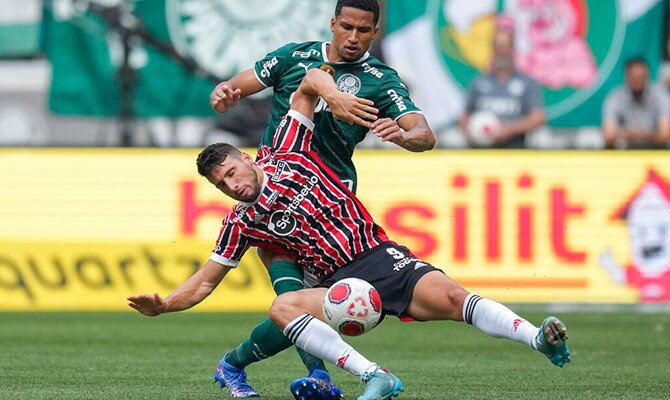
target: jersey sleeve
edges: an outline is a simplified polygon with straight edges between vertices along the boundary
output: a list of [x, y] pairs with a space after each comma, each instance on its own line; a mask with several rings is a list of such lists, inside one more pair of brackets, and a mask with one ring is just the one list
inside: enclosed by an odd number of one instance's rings
[[240, 225], [230, 222], [229, 216], [224, 222], [217, 240], [215, 248], [210, 257], [211, 260], [223, 265], [235, 268], [243, 256], [250, 246], [246, 237], [243, 233]]
[[410, 93], [395, 71], [385, 72], [384, 81], [381, 86], [380, 91], [376, 96], [375, 107], [379, 109], [380, 115], [396, 120], [405, 114], [416, 112], [421, 113], [421, 111], [413, 102], [410, 97]]
[[289, 110], [280, 123], [273, 137], [273, 150], [278, 153], [292, 153], [313, 151], [311, 145], [314, 123], [302, 114], [294, 110]]
[[272, 87], [276, 85], [282, 75], [290, 66], [291, 55], [297, 45], [296, 43], [289, 43], [269, 53], [263, 58], [257, 61], [254, 65], [254, 72], [256, 77], [261, 83], [267, 87]]

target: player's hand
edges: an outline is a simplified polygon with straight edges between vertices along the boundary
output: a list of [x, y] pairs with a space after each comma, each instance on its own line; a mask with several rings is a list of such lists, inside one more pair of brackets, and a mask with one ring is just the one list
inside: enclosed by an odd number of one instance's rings
[[152, 294], [142, 294], [138, 295], [130, 296], [126, 299], [130, 302], [128, 305], [143, 314], [149, 316], [156, 316], [166, 312], [167, 306], [162, 298], [156, 293]]
[[402, 131], [400, 127], [394, 119], [388, 118], [382, 118], [373, 122], [371, 130], [376, 135], [384, 142], [391, 142], [396, 144], [400, 144], [404, 140], [403, 136]]
[[238, 102], [241, 96], [241, 89], [238, 88], [234, 90], [229, 86], [228, 82], [220, 82], [210, 94], [210, 104], [214, 110], [220, 113], [226, 112]]
[[336, 118], [351, 124], [358, 124], [368, 129], [372, 129], [372, 121], [376, 121], [377, 117], [378, 109], [374, 107], [374, 102], [367, 99], [357, 97], [351, 94], [337, 91], [334, 96], [329, 96], [325, 99], [332, 113]]

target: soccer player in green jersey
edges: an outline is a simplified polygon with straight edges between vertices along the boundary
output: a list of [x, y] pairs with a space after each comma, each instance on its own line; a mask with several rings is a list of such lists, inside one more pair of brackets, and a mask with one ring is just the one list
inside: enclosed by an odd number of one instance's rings
[[[309, 69], [318, 68], [326, 70], [334, 76], [338, 89], [373, 101], [378, 117], [371, 125], [354, 112], [334, 102], [328, 103], [328, 96], [322, 96], [315, 110], [313, 147], [323, 160], [352, 191], [356, 191], [357, 177], [352, 157], [355, 146], [371, 131], [383, 141], [391, 142], [410, 151], [419, 152], [432, 149], [435, 144], [435, 138], [420, 110], [414, 105], [405, 86], [395, 71], [367, 52], [378, 32], [379, 6], [376, 0], [338, 0], [331, 23], [332, 39], [330, 43], [318, 42], [290, 43], [273, 51], [250, 68], [217, 85], [210, 95], [211, 106], [218, 112], [224, 112], [235, 106], [238, 100], [269, 87], [274, 90], [271, 114], [259, 145], [271, 145], [274, 133], [281, 119], [289, 109], [292, 96]], [[233, 397], [250, 397], [258, 395], [247, 383], [244, 369], [248, 364], [267, 358], [266, 354], [276, 354], [278, 343], [285, 343], [282, 332], [268, 319], [256, 327], [248, 339], [223, 357], [217, 368], [215, 379], [229, 388]], [[317, 283], [295, 266], [292, 259], [282, 254], [258, 248], [259, 257], [268, 269], [275, 293], [279, 294], [302, 289], [305, 283], [311, 285]], [[294, 381], [293, 385], [314, 392], [308, 396], [312, 399], [335, 399], [341, 397], [341, 390], [332, 383], [322, 361], [299, 349], [299, 353], [309, 372], [308, 377]], [[297, 399], [306, 394], [292, 392]]]

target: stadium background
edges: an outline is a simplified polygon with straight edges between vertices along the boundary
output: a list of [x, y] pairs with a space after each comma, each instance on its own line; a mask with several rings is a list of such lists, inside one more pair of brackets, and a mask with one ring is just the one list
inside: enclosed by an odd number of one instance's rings
[[[621, 83], [623, 59], [643, 53], [650, 61], [654, 80], [667, 81], [668, 0], [381, 0], [383, 33], [371, 50], [399, 70], [438, 137], [438, 149], [417, 155], [381, 145], [371, 135], [356, 152], [360, 196], [391, 237], [447, 271], [474, 292], [500, 300], [537, 325], [550, 312], [568, 323], [572, 363], [559, 371], [535, 352], [503, 340], [493, 340], [465, 323], [402, 323], [390, 317], [371, 334], [346, 340], [402, 378], [406, 388], [403, 399], [668, 399], [670, 355], [668, 304], [645, 303], [639, 285], [626, 283], [636, 273], [667, 277], [670, 264], [670, 154], [666, 151], [603, 151], [599, 129], [600, 107], [607, 90]], [[205, 143], [222, 140], [254, 149], [268, 112], [267, 93], [245, 100], [230, 112], [217, 117], [206, 102], [214, 81], [251, 65], [254, 59], [287, 41], [325, 39], [335, 0], [0, 0], [0, 399], [201, 399], [228, 398], [211, 380], [213, 367], [224, 352], [237, 346], [265, 316], [273, 295], [264, 270], [251, 253], [208, 300], [189, 311], [149, 319], [127, 308], [125, 297], [140, 292], [168, 293], [208, 258], [221, 218], [232, 204], [196, 175], [193, 159]], [[513, 10], [522, 3], [541, 7], [553, 4], [579, 17], [576, 39], [588, 44], [598, 68], [587, 87], [556, 86], [556, 76], [547, 75], [544, 94], [550, 118], [548, 127], [533, 134], [527, 151], [470, 150], [452, 121], [460, 111], [466, 82], [487, 63], [493, 13]], [[251, 384], [267, 399], [289, 399], [288, 384], [305, 370], [292, 350], [247, 367]], [[361, 384], [346, 371], [329, 368], [348, 399], [361, 391]], [[661, 280], [661, 290], [669, 290], [670, 282]]]
[[[247, 100], [223, 116], [215, 116], [207, 103], [214, 77], [225, 78], [251, 65], [254, 60], [284, 42], [329, 38], [328, 24], [335, 1], [280, 0], [260, 10], [256, 2], [173, 0], [123, 2], [54, 0], [50, 1], [5, 1], [0, 4], [0, 185], [0, 276], [1, 310], [124, 310], [127, 294], [156, 291], [165, 294], [200, 266], [211, 250], [222, 215], [232, 204], [196, 175], [193, 160], [201, 145], [222, 139], [252, 149], [265, 122], [268, 92]], [[663, 77], [668, 2], [655, 0], [567, 1], [582, 19], [578, 37], [590, 45], [599, 70], [591, 85], [583, 87], [546, 83], [544, 93], [550, 119], [547, 128], [533, 135], [529, 151], [468, 150], [454, 125], [468, 80], [486, 64], [491, 51], [484, 37], [491, 32], [492, 11], [504, 12], [519, 6], [517, 1], [476, 1], [468, 15], [454, 15], [458, 0], [382, 2], [384, 33], [371, 50], [397, 68], [437, 134], [440, 148], [417, 156], [380, 144], [371, 136], [354, 155], [360, 176], [359, 195], [394, 240], [408, 245], [421, 257], [446, 270], [468, 288], [505, 302], [554, 303], [635, 303], [641, 301], [640, 288], [627, 281], [626, 270], [647, 268], [644, 250], [655, 246], [654, 268], [670, 269], [670, 164], [667, 151], [629, 152], [603, 151], [598, 128], [601, 101], [610, 89], [622, 83], [622, 61], [641, 53], [650, 61], [654, 80]], [[266, 310], [273, 297], [263, 269], [252, 252], [216, 293], [197, 309], [217, 311]], [[651, 216], [631, 212], [646, 201], [661, 203], [660, 212]], [[289, 29], [307, 15], [311, 16], [301, 29]], [[642, 236], [640, 227], [660, 234]], [[131, 34], [124, 53], [124, 32]]]

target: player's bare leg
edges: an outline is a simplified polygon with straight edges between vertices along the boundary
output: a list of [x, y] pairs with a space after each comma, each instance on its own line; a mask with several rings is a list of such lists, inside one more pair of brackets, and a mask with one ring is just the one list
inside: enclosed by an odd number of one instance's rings
[[497, 302], [469, 293], [449, 277], [437, 271], [424, 275], [418, 282], [414, 290], [411, 303], [407, 309], [407, 314], [419, 320], [446, 320], [463, 321], [476, 327], [491, 336], [506, 338], [528, 345], [546, 355], [553, 364], [561, 367], [566, 363], [570, 363], [570, 352], [565, 342], [567, 338], [567, 329], [564, 323], [555, 317], [547, 317], [539, 328], [524, 319], [505, 306]]
[[336, 331], [323, 321], [322, 305], [327, 289], [323, 288], [301, 290], [297, 292], [286, 293], [276, 298], [270, 310], [270, 316], [273, 321], [295, 345], [360, 377], [365, 384], [365, 391], [359, 396], [357, 400], [388, 399], [397, 395], [403, 388], [402, 382], [396, 376], [364, 357], [343, 340]]

